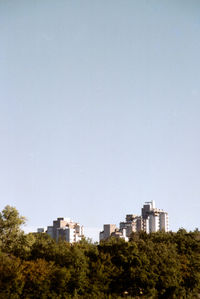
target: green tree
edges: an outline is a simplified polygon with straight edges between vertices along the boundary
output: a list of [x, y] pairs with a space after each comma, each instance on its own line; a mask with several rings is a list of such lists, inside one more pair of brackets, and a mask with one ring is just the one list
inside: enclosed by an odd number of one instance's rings
[[15, 207], [10, 207], [12, 206], [7, 205], [0, 214], [0, 248], [4, 251], [8, 252], [12, 252], [16, 249], [17, 245], [18, 245], [22, 244], [25, 240], [24, 233], [21, 227], [25, 222], [25, 217], [19, 215], [19, 213]]
[[26, 298], [43, 299], [49, 298], [50, 292], [51, 278], [50, 280], [52, 269], [53, 271], [54, 266], [52, 262], [48, 262], [42, 259], [38, 259], [34, 261], [24, 261], [22, 265], [22, 271], [24, 282], [24, 286], [21, 298]]
[[23, 280], [21, 261], [20, 259], [15, 257], [16, 256], [9, 255], [5, 253], [0, 252], [0, 298], [9, 299], [17, 299], [21, 298], [22, 291], [24, 286], [24, 278]]

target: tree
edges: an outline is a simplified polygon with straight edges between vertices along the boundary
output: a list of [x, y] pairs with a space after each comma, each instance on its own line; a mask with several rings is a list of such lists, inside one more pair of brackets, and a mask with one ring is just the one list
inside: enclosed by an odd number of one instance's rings
[[2, 251], [6, 251], [8, 253], [13, 252], [17, 245], [18, 245], [24, 241], [24, 233], [21, 229], [20, 227], [25, 223], [25, 217], [19, 215], [19, 213], [15, 207], [10, 207], [12, 206], [7, 205], [0, 214], [0, 247]]
[[0, 298], [9, 299], [19, 299], [21, 298], [21, 294], [24, 286], [24, 279], [22, 274], [22, 270], [21, 261], [20, 259], [12, 255], [9, 255], [5, 253], [0, 253]]

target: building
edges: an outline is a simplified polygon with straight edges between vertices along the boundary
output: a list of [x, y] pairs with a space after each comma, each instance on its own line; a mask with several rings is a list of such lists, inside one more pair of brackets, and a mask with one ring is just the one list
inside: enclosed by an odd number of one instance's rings
[[163, 231], [167, 231], [168, 233], [169, 229], [169, 224], [168, 213], [164, 212], [160, 213], [160, 230]]
[[115, 232], [116, 228], [116, 225], [114, 224], [104, 224], [104, 228], [102, 232], [100, 232], [100, 236], [99, 237], [100, 241], [102, 240], [106, 240], [110, 237], [113, 232]]
[[142, 230], [143, 226], [143, 221], [141, 217], [133, 214], [130, 214], [126, 215], [126, 221], [124, 222], [120, 222], [120, 230], [125, 229], [126, 233], [126, 237], [130, 237], [131, 233], [136, 232], [138, 232]]
[[109, 239], [110, 237], [121, 238], [127, 241], [128, 241], [128, 239], [126, 235], [126, 229], [124, 228], [120, 229], [116, 228], [116, 225], [114, 224], [104, 224], [104, 230], [101, 232], [100, 233], [99, 237], [100, 241], [104, 241]]
[[[72, 221], [70, 218], [64, 218], [60, 217], [53, 221], [53, 225], [47, 227], [46, 233], [50, 236], [56, 241], [57, 241], [60, 239], [64, 240], [70, 243], [74, 243], [79, 241], [83, 238], [84, 234], [84, 230], [82, 225], [81, 227], [80, 224]], [[39, 231], [37, 232], [43, 232], [41, 228], [37, 230]]]
[[44, 233], [45, 232], [45, 228], [38, 228], [37, 231], [37, 233]]
[[162, 209], [159, 209], [155, 207], [155, 201], [150, 201], [152, 202], [145, 202], [141, 211], [143, 222], [143, 231], [147, 232], [148, 233], [160, 231], [163, 231], [168, 232], [169, 230], [169, 226], [168, 213], [163, 211]]
[[100, 234], [100, 240], [106, 240], [111, 237], [119, 238], [123, 238], [125, 240], [129, 239], [132, 233], [137, 232], [143, 231], [147, 233], [151, 233], [159, 231], [169, 232], [169, 226], [168, 213], [162, 210], [155, 207], [155, 201], [151, 201], [149, 202], [145, 202], [141, 210], [141, 217], [134, 214], [130, 214], [126, 215], [125, 221], [119, 223], [119, 230], [115, 224], [105, 224], [104, 229]]
[[126, 234], [126, 229], [118, 229], [116, 228], [114, 232], [111, 233], [111, 237], [112, 237], [125, 240], [126, 241], [130, 240], [129, 239]]

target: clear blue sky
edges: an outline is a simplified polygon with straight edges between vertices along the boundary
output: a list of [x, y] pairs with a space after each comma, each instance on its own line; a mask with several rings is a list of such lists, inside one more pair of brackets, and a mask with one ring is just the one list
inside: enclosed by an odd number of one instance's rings
[[35, 227], [50, 225], [54, 219], [60, 216], [69, 217], [94, 231], [105, 223], [118, 223], [125, 218], [126, 213], [140, 214], [140, 209], [145, 201], [155, 200], [157, 208], [162, 208], [169, 213], [171, 230], [176, 230], [180, 227], [193, 230], [200, 225], [199, 215], [200, 203], [200, 1], [120, 0], [81, 0], [77, 1], [61, 0], [0, 0], [0, 209], [8, 204], [16, 206], [20, 213], [28, 218], [28, 226]]

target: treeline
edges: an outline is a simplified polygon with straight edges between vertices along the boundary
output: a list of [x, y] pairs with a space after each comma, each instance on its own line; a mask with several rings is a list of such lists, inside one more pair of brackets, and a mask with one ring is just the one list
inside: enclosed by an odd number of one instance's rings
[[187, 232], [182, 228], [178, 232], [145, 234], [146, 233], [133, 234], [129, 242], [113, 239], [97, 244], [93, 244], [85, 240], [73, 245], [63, 241], [57, 243], [46, 234], [24, 234], [20, 227], [24, 223], [25, 219], [21, 217], [15, 208], [8, 206], [0, 214], [0, 298], [5, 299], [32, 298], [37, 299], [54, 298], [86, 298], [90, 299], [97, 298], [199, 298], [200, 290], [200, 232], [197, 230], [193, 232]]

